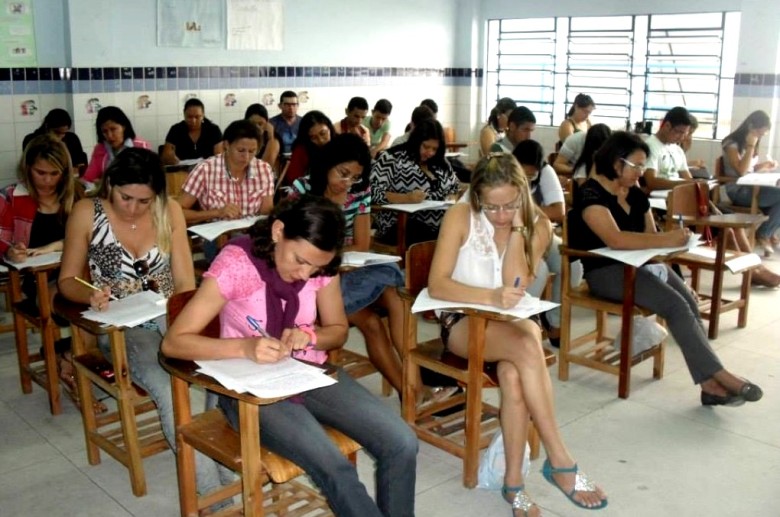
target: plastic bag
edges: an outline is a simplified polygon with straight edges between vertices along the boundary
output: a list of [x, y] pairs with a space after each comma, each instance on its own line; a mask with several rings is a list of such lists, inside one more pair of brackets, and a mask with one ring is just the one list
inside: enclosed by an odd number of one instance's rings
[[[645, 317], [636, 315], [633, 320], [633, 332], [631, 346], [631, 355], [634, 356], [654, 346], [659, 343], [668, 336], [667, 330], [655, 321], [655, 317], [651, 316]], [[622, 333], [618, 331], [613, 345], [616, 349], [620, 348]]]
[[[477, 488], [489, 490], [500, 490], [503, 485], [506, 468], [503, 437], [500, 429], [494, 435], [489, 446], [484, 453], [480, 461], [478, 473], [478, 481]], [[527, 443], [526, 446], [521, 469], [524, 480], [528, 476], [530, 469], [530, 451]]]

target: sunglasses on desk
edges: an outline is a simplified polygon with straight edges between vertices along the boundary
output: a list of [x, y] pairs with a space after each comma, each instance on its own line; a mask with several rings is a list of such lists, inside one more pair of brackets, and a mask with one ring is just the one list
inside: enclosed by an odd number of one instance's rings
[[133, 263], [133, 268], [137, 276], [140, 278], [143, 291], [150, 291], [158, 292], [158, 285], [156, 281], [148, 278], [150, 270], [148, 262], [145, 260], [139, 260]]

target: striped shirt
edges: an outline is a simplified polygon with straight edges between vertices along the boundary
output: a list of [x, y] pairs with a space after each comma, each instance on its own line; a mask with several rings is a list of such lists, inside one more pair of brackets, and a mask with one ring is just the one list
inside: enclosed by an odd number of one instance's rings
[[[429, 169], [434, 178], [430, 179], [410, 156], [404, 147], [396, 147], [382, 153], [373, 164], [370, 177], [373, 200], [377, 205], [389, 204], [385, 193], [408, 193], [418, 189], [426, 192], [426, 200], [444, 201], [449, 195], [457, 194], [460, 185], [449, 163], [445, 161], [445, 167], [433, 166]], [[434, 229], [439, 229], [445, 210], [424, 210], [410, 215], [410, 221], [416, 221]], [[393, 211], [383, 210], [377, 214], [375, 221], [377, 228], [376, 237], [382, 241], [396, 222], [397, 216]]]
[[[345, 235], [345, 245], [348, 246], [354, 243], [354, 221], [358, 215], [366, 214], [370, 214], [371, 196], [370, 186], [366, 190], [358, 192], [348, 192], [346, 200], [342, 208], [346, 220]], [[296, 197], [305, 193], [309, 193], [311, 189], [308, 175], [293, 181], [293, 191], [289, 196]]]
[[181, 189], [196, 198], [202, 210], [212, 210], [221, 208], [228, 204], [236, 204], [240, 209], [243, 217], [259, 214], [264, 196], [273, 196], [273, 174], [269, 165], [263, 161], [253, 158], [249, 164], [247, 173], [243, 181], [237, 181], [231, 177], [226, 166], [224, 153], [207, 159], [202, 162], [190, 172], [185, 183]]

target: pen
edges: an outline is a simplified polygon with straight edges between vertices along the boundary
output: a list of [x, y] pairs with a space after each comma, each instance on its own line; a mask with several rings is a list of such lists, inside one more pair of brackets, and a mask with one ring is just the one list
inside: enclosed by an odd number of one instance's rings
[[517, 276], [514, 283], [514, 288], [518, 288], [520, 287], [520, 283], [521, 279], [520, 276]]
[[681, 230], [684, 226], [683, 225], [683, 218], [682, 214], [678, 214], [678, 221], [679, 227]]
[[259, 321], [247, 314], [246, 319], [249, 325], [254, 331], [258, 332], [261, 336], [266, 338], [271, 339], [271, 337], [260, 325]]
[[12, 248], [16, 245], [12, 242], [5, 239], [0, 238], [0, 242], [1, 242], [7, 245]]
[[[74, 277], [75, 280], [83, 285], [92, 289], [96, 291], [101, 291], [103, 290], [90, 283], [78, 277]], [[118, 298], [113, 295], [109, 294], [109, 299], [111, 300], [118, 301]]]

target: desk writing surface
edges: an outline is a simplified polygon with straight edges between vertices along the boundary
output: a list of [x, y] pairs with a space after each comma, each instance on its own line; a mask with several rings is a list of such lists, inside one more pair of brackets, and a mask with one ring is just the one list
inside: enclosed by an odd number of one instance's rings
[[780, 172], [771, 171], [773, 172], [754, 172], [746, 174], [738, 178], [736, 182], [739, 185], [748, 185], [771, 186], [773, 187], [780, 186]]
[[691, 224], [709, 226], [719, 228], [747, 228], [762, 223], [768, 219], [767, 215], [759, 214], [731, 213], [733, 214], [721, 214], [705, 216], [679, 216], [685, 224]]

